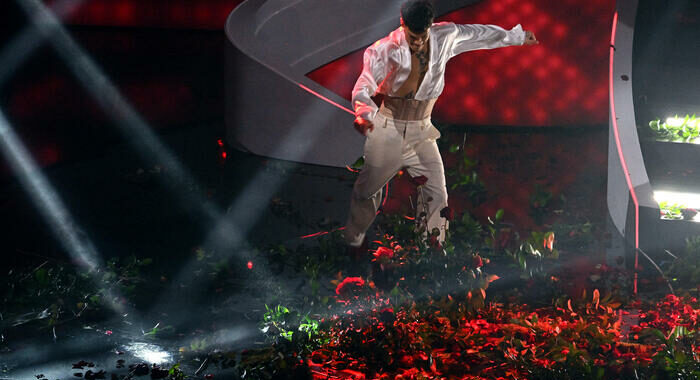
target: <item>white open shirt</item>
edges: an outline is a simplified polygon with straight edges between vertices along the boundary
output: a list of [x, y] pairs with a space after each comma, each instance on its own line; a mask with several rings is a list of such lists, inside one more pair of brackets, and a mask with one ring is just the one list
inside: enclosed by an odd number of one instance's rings
[[[430, 57], [428, 70], [414, 97], [417, 101], [437, 98], [443, 92], [445, 65], [449, 59], [463, 52], [474, 50], [495, 48], [523, 44], [525, 39], [525, 33], [519, 24], [509, 31], [494, 25], [466, 24], [456, 24], [449, 22], [433, 23], [430, 29]], [[379, 109], [371, 99], [376, 92], [393, 97], [408, 77], [411, 69], [411, 53], [402, 28], [400, 27], [384, 38], [376, 42], [365, 50], [363, 62], [363, 70], [353, 89], [352, 100], [356, 116], [372, 121]]]

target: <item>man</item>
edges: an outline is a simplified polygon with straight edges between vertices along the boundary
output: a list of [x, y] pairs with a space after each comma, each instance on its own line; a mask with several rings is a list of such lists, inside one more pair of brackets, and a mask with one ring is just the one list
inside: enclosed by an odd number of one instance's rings
[[[523, 31], [519, 24], [509, 31], [495, 25], [460, 25], [446, 22], [433, 24], [434, 10], [429, 0], [408, 0], [401, 6], [401, 26], [365, 50], [363, 70], [354, 87], [352, 101], [356, 116], [354, 123], [355, 129], [367, 137], [364, 148], [365, 163], [353, 189], [349, 216], [344, 233], [347, 244], [352, 247], [360, 247], [381, 203], [382, 187], [404, 166], [412, 177], [426, 177], [427, 181], [422, 186], [422, 195], [418, 201], [417, 214], [424, 217], [428, 232], [439, 231], [439, 241], [444, 241], [447, 222], [440, 214], [447, 205], [447, 195], [443, 165], [436, 141], [441, 135], [429, 120], [433, 106], [444, 87], [445, 62], [456, 55], [470, 50], [487, 49], [516, 45], [533, 45], [538, 43], [533, 32]], [[385, 94], [379, 109], [370, 98], [377, 93]]]

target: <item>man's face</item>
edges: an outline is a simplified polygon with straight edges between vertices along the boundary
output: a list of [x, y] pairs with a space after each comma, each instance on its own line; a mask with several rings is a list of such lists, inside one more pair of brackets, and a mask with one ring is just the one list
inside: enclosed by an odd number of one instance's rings
[[406, 26], [402, 22], [403, 29], [407, 43], [412, 51], [422, 51], [425, 47], [428, 41], [430, 34], [430, 28], [420, 33], [416, 33], [412, 31]]

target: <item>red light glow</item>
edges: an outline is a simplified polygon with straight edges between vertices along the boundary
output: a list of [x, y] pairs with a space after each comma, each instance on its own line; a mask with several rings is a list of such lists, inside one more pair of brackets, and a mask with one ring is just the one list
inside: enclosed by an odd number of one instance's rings
[[351, 110], [337, 103], [318, 93], [299, 83], [298, 85], [303, 89], [306, 91], [319, 98], [342, 110], [351, 114], [354, 116], [354, 112]]
[[[320, 231], [312, 234], [306, 235], [300, 237], [301, 239], [305, 239], [315, 237], [322, 236], [330, 233], [331, 231]], [[340, 231], [341, 231], [345, 229], [345, 227], [341, 227], [339, 228], [332, 231]]]
[[301, 236], [301, 239], [305, 239], [308, 238], [321, 236], [325, 235], [329, 233], [328, 231], [321, 231], [319, 232], [307, 235]]
[[[383, 195], [382, 208], [383, 210], [387, 202], [389, 195], [389, 184], [387, 181], [387, 185], [386, 183], [384, 193]], [[378, 209], [376, 215], [378, 215], [381, 211], [379, 210]]]

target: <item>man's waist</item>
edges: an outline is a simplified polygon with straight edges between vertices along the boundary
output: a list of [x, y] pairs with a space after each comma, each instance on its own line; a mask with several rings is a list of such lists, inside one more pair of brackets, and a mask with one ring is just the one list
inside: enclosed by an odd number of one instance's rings
[[430, 117], [432, 110], [437, 99], [418, 100], [395, 97], [385, 96], [379, 111], [382, 115], [398, 120], [422, 120]]

